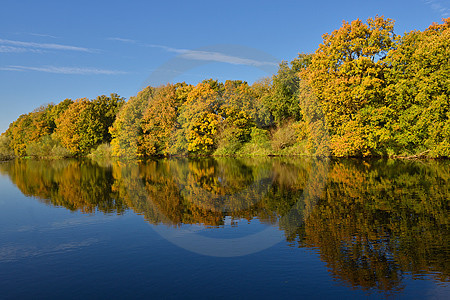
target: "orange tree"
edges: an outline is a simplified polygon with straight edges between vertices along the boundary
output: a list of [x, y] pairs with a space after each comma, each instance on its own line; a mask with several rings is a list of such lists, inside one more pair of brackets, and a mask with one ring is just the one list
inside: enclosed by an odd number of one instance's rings
[[109, 127], [112, 126], [118, 111], [125, 101], [116, 94], [111, 94], [110, 97], [104, 96], [100, 96], [91, 101], [87, 98], [79, 99], [70, 105], [56, 120], [56, 133], [62, 144], [66, 148], [74, 155], [81, 155], [86, 154], [95, 146], [103, 142], [111, 142], [111, 137], [108, 131]]

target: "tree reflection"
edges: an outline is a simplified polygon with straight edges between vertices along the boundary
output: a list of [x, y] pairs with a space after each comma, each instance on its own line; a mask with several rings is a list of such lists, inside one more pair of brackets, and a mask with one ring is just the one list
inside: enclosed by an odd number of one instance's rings
[[57, 206], [61, 206], [73, 211], [77, 210], [87, 213], [92, 213], [97, 210], [106, 213], [121, 213], [128, 208], [117, 196], [111, 189], [114, 179], [110, 168], [102, 168], [88, 160], [57, 160], [53, 161], [45, 160], [17, 160], [0, 164], [0, 172], [3, 174], [8, 174], [13, 183], [19, 188], [24, 195], [36, 197], [41, 201], [45, 203]]
[[449, 281], [448, 248], [449, 243], [448, 224], [448, 213], [450, 193], [450, 165], [448, 161], [384, 161], [339, 160], [330, 162], [313, 159], [263, 158], [257, 159], [205, 158], [185, 159], [150, 160], [144, 163], [120, 161], [101, 165], [83, 160], [42, 161], [20, 160], [0, 164], [0, 173], [8, 175], [24, 195], [36, 197], [45, 203], [87, 213], [98, 211], [108, 213], [120, 213], [129, 208], [141, 215], [150, 223], [177, 226], [184, 224], [197, 224], [209, 227], [223, 226], [228, 216], [235, 226], [239, 221], [257, 219], [261, 222], [277, 225], [284, 232], [288, 242], [303, 247], [316, 248], [333, 276], [350, 287], [394, 293], [403, 288], [403, 279], [406, 273], [415, 275], [427, 274], [442, 282]]
[[334, 276], [350, 285], [370, 289], [374, 288], [385, 291], [394, 291], [402, 288], [401, 282], [404, 273], [422, 274], [427, 273], [442, 281], [449, 281], [448, 252], [448, 201], [450, 194], [448, 162], [376, 161], [372, 162], [346, 161], [341, 160], [333, 163], [330, 169], [329, 178], [325, 191], [325, 197], [321, 198], [310, 215], [305, 220], [305, 226], [299, 229], [297, 233], [289, 236], [288, 240], [297, 240], [300, 247], [317, 247]]

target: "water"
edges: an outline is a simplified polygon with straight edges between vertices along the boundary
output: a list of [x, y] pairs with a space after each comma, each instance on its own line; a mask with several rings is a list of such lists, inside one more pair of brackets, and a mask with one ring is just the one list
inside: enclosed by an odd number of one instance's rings
[[196, 298], [333, 298], [366, 297], [373, 298], [444, 299], [450, 297], [449, 272], [449, 229], [450, 161], [324, 160], [283, 158], [238, 159], [220, 158], [151, 160], [144, 163], [122, 162], [93, 162], [85, 160], [38, 161], [22, 160], [0, 163], [0, 299], [55, 298]]

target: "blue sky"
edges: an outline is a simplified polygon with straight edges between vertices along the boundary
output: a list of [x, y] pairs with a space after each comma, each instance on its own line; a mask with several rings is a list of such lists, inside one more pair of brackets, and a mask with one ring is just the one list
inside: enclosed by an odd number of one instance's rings
[[67, 98], [75, 99], [85, 97], [92, 98], [102, 94], [116, 93], [127, 98], [136, 94], [146, 84], [157, 85], [165, 81], [184, 81], [195, 84], [205, 78], [246, 80], [250, 83], [275, 71], [278, 61], [293, 59], [300, 52], [314, 52], [320, 43], [322, 34], [339, 28], [343, 20], [366, 19], [378, 14], [396, 20], [395, 30], [397, 34], [416, 29], [423, 30], [433, 22], [441, 22], [442, 18], [450, 16], [450, 0], [369, 1], [242, 1], [112, 1], [44, 1], [1, 0], [0, 7], [0, 132], [5, 131], [10, 123], [20, 115], [50, 102], [57, 103]]

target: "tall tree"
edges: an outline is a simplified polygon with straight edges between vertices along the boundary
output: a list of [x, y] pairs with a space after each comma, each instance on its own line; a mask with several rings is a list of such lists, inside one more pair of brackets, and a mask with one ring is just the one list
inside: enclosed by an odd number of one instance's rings
[[404, 35], [399, 44], [398, 48], [390, 53], [386, 62], [389, 70], [386, 75], [388, 83], [386, 90], [387, 106], [396, 113], [392, 115], [395, 131], [395, 141], [400, 155], [404, 150], [408, 154], [415, 154], [429, 151], [431, 156], [450, 156], [450, 33], [450, 18], [446, 18], [442, 24], [433, 24], [423, 32], [413, 31]]
[[150, 98], [148, 106], [144, 113], [142, 122], [143, 136], [143, 147], [146, 155], [157, 155], [168, 154], [172, 136], [177, 127], [177, 112], [182, 100], [179, 98], [179, 94], [177, 94], [177, 89], [186, 87], [187, 85], [183, 84], [179, 85], [168, 84], [168, 85], [156, 88], [152, 97]]
[[112, 156], [134, 158], [142, 156], [144, 153], [142, 146], [143, 132], [141, 124], [144, 112], [148, 106], [149, 100], [155, 89], [149, 86], [138, 93], [136, 97], [131, 97], [121, 108], [114, 123], [109, 129], [112, 138], [111, 142], [112, 152]]
[[334, 154], [339, 156], [348, 155], [366, 155], [370, 154], [366, 141], [365, 129], [358, 115], [361, 109], [370, 107], [377, 108], [384, 105], [384, 89], [386, 85], [384, 77], [385, 65], [383, 61], [388, 52], [395, 47], [395, 36], [393, 32], [394, 20], [377, 17], [368, 19], [366, 24], [358, 19], [349, 23], [344, 21], [341, 28], [323, 36], [323, 42], [319, 47], [312, 59], [310, 66], [302, 73], [312, 87], [322, 106], [329, 128], [331, 136], [331, 147]]
[[204, 154], [212, 153], [216, 146], [216, 138], [219, 128], [221, 120], [219, 115], [222, 104], [223, 104], [221, 94], [222, 89], [220, 85], [216, 84], [216, 81], [205, 81], [194, 87], [188, 94], [185, 103], [181, 106], [178, 121], [180, 128], [179, 136], [184, 136], [187, 144], [186, 150], [191, 153]]
[[269, 92], [262, 97], [265, 104], [269, 109], [273, 116], [276, 123], [280, 125], [288, 119], [297, 121], [301, 119], [301, 112], [298, 99], [298, 91], [300, 79], [298, 76], [296, 71], [284, 60], [279, 66], [278, 73], [272, 77], [272, 81]]

